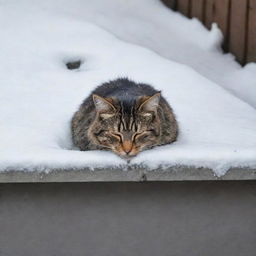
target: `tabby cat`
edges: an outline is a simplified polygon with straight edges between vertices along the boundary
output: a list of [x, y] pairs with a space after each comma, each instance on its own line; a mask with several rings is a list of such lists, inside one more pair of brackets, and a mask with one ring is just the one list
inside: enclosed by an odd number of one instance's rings
[[94, 150], [99, 149], [112, 151], [121, 157], [127, 159], [135, 156], [143, 150], [149, 149], [156, 146], [172, 143], [176, 140], [178, 131], [177, 123], [173, 112], [166, 100], [161, 95], [161, 93], [149, 85], [141, 83], [136, 83], [126, 78], [121, 78], [104, 83], [96, 88], [82, 104], [79, 109], [74, 115], [72, 119], [72, 136], [74, 144], [82, 150]]

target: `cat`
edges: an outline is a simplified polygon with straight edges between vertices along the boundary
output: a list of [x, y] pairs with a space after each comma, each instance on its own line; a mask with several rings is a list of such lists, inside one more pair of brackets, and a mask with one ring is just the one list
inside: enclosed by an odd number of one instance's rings
[[140, 152], [154, 147], [171, 143], [177, 139], [178, 131], [178, 127], [176, 119], [172, 109], [159, 91], [155, 90], [152, 86], [142, 83], [136, 83], [126, 78], [119, 78], [111, 81], [106, 82], [99, 86], [86, 98], [72, 118], [71, 125], [73, 144], [83, 151], [88, 150], [109, 150], [121, 157], [128, 160], [135, 156]]

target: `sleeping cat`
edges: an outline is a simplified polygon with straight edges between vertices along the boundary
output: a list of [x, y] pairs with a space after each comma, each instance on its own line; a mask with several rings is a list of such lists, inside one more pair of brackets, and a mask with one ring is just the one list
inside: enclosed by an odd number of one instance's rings
[[72, 136], [74, 144], [82, 150], [94, 150], [99, 149], [106, 150], [110, 150], [123, 158], [128, 159], [135, 156], [143, 150], [149, 149], [153, 147], [171, 143], [176, 140], [178, 132], [178, 126], [173, 111], [167, 102], [161, 95], [161, 93], [149, 85], [141, 83], [136, 83], [126, 78], [120, 78], [104, 83], [96, 88], [82, 104], [79, 109], [74, 115], [72, 119]]

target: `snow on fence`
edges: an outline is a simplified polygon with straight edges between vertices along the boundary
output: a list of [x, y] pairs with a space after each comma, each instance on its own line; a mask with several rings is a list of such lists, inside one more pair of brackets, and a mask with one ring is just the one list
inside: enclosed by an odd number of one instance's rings
[[211, 28], [211, 24], [214, 22], [218, 24], [224, 36], [223, 47], [225, 51], [233, 53], [241, 64], [243, 64], [256, 61], [256, 0], [161, 0], [169, 7], [180, 12], [189, 18], [195, 17], [202, 21], [207, 28]]

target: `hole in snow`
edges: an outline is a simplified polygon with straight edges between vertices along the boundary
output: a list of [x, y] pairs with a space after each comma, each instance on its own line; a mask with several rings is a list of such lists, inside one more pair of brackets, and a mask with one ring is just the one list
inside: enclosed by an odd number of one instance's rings
[[70, 61], [66, 62], [66, 65], [67, 69], [71, 70], [78, 69], [79, 69], [82, 63], [82, 61], [80, 60], [73, 60], [75, 61]]

